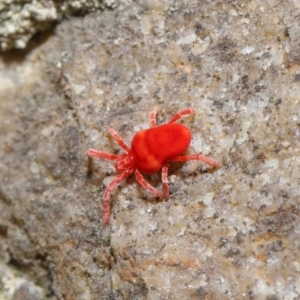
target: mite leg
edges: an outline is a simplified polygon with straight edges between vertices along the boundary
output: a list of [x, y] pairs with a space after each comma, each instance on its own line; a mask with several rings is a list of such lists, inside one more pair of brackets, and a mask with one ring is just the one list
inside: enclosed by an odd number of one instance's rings
[[156, 119], [157, 111], [158, 111], [157, 107], [153, 107], [155, 108], [150, 112], [149, 117], [150, 115], [150, 126], [151, 128], [156, 127]]
[[128, 147], [124, 141], [119, 135], [116, 131], [111, 128], [108, 128], [108, 130], [112, 136], [116, 141], [120, 147], [124, 149], [126, 152], [130, 152], [130, 148]]
[[168, 123], [173, 123], [180, 119], [181, 117], [185, 115], [194, 114], [195, 112], [193, 108], [187, 108], [178, 112], [172, 117]]
[[218, 168], [220, 166], [218, 162], [217, 162], [211, 158], [204, 156], [200, 154], [193, 154], [191, 155], [186, 155], [178, 156], [172, 159], [171, 161], [174, 162], [185, 161], [194, 160], [198, 160], [203, 161], [208, 164], [215, 168]]
[[164, 198], [167, 199], [169, 198], [169, 193], [168, 176], [168, 166], [166, 163], [162, 168], [162, 176], [163, 190]]
[[118, 159], [118, 155], [113, 154], [104, 152], [103, 151], [99, 151], [94, 149], [89, 149], [86, 151], [86, 155], [90, 157], [94, 157], [103, 158], [105, 159], [114, 160]]
[[135, 174], [136, 178], [139, 183], [147, 190], [153, 194], [160, 198], [162, 198], [164, 197], [162, 193], [160, 192], [155, 188], [148, 183], [143, 176], [137, 169], [135, 172]]
[[119, 183], [131, 174], [131, 171], [124, 171], [124, 172], [115, 177], [113, 181], [109, 184], [104, 193], [102, 207], [102, 222], [104, 225], [108, 225], [110, 221], [110, 197], [113, 190]]

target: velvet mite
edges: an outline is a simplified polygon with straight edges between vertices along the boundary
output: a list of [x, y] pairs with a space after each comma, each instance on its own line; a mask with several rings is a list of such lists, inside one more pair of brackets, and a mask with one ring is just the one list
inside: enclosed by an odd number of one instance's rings
[[[130, 175], [134, 173], [137, 180], [142, 186], [157, 197], [169, 199], [168, 172], [168, 163], [173, 162], [182, 162], [192, 160], [198, 160], [203, 161], [213, 167], [218, 169], [219, 165], [215, 160], [200, 154], [182, 155], [189, 147], [191, 140], [191, 132], [185, 125], [174, 123], [186, 115], [194, 114], [194, 109], [190, 108], [183, 109], [175, 114], [168, 123], [157, 126], [156, 123], [157, 107], [150, 114], [150, 128], [137, 132], [134, 136], [131, 143], [131, 148], [127, 146], [123, 139], [119, 136], [117, 132], [110, 128], [108, 130], [117, 143], [126, 152], [121, 154], [114, 154], [100, 151], [93, 149], [87, 149], [86, 154], [90, 157], [96, 157], [111, 160], [116, 160], [115, 169], [119, 174], [110, 183], [104, 192], [102, 208], [102, 220], [105, 225], [109, 224], [110, 218], [110, 199], [112, 191], [119, 183]], [[149, 184], [145, 179], [142, 174], [154, 174], [162, 169], [162, 177], [163, 191], [161, 192]]]

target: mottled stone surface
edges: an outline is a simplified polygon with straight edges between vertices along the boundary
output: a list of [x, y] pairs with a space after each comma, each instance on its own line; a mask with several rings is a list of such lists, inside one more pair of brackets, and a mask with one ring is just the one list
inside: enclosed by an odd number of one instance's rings
[[[32, 43], [27, 51], [3, 54], [0, 69], [0, 270], [0, 298], [7, 299], [223, 299], [300, 299], [300, 189], [300, 69], [299, 56], [300, 4], [290, 1], [254, 1], [235, 1], [141, 2], [113, 10], [93, 13], [84, 17], [65, 20], [48, 36]], [[130, 177], [113, 192], [111, 225], [104, 228], [101, 223], [100, 206], [105, 187], [115, 175], [113, 163], [85, 157], [85, 150], [90, 147], [114, 153], [120, 150], [107, 133], [107, 127], [113, 127], [129, 144], [134, 132], [149, 126], [148, 113], [156, 105], [159, 109], [158, 122], [166, 122], [178, 109], [193, 106], [197, 115], [184, 118], [182, 122], [192, 130], [193, 138], [189, 152], [211, 156], [221, 164], [221, 168], [213, 171], [199, 161], [172, 165], [169, 172], [171, 195], [169, 201], [160, 202], [144, 190]], [[159, 176], [149, 176], [147, 180], [161, 189]]]
[[64, 17], [68, 17], [74, 15], [81, 15], [101, 9], [108, 8], [115, 8], [131, 2], [131, 0], [0, 0], [0, 49], [5, 51], [13, 48], [20, 49], [24, 49], [33, 35], [38, 32], [48, 30], [56, 23], [61, 21]]

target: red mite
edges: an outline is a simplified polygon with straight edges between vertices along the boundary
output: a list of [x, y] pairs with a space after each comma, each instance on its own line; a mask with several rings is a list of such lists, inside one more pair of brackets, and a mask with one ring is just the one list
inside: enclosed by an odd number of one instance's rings
[[[143, 187], [156, 196], [167, 199], [169, 198], [168, 173], [168, 162], [175, 162], [193, 160], [200, 160], [218, 169], [219, 164], [211, 158], [199, 154], [185, 155], [181, 155], [186, 151], [190, 144], [191, 138], [191, 132], [186, 126], [175, 123], [184, 115], [194, 114], [194, 109], [187, 108], [176, 113], [168, 123], [157, 126], [156, 121], [157, 107], [150, 114], [150, 129], [142, 130], [136, 133], [133, 138], [131, 144], [131, 148], [127, 146], [123, 139], [119, 136], [117, 132], [110, 128], [108, 130], [118, 144], [126, 152], [118, 155], [91, 149], [86, 150], [86, 154], [91, 157], [97, 157], [112, 160], [116, 160], [115, 167], [116, 171], [120, 173], [112, 180], [104, 192], [102, 208], [102, 220], [105, 225], [109, 224], [110, 218], [110, 197], [113, 189], [123, 180], [133, 173], [134, 173], [137, 180]], [[162, 169], [162, 176], [163, 192], [161, 192], [149, 184], [144, 178], [142, 173], [151, 174], [158, 172]]]

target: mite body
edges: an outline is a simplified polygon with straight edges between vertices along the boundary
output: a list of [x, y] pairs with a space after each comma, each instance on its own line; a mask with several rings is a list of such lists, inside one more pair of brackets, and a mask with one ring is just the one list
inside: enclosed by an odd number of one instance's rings
[[[110, 198], [112, 190], [123, 180], [130, 175], [134, 173], [137, 180], [142, 186], [157, 197], [169, 199], [168, 172], [168, 165], [170, 162], [196, 160], [201, 160], [215, 168], [219, 167], [219, 164], [214, 160], [201, 154], [183, 155], [190, 145], [191, 139], [191, 132], [186, 126], [176, 123], [182, 116], [195, 113], [192, 108], [187, 108], [176, 113], [167, 124], [156, 126], [156, 119], [157, 109], [155, 108], [150, 114], [150, 128], [137, 132], [134, 136], [131, 143], [131, 147], [128, 147], [121, 137], [119, 136], [117, 132], [110, 128], [108, 130], [117, 143], [126, 152], [122, 154], [114, 154], [100, 151], [93, 149], [87, 149], [86, 154], [91, 157], [96, 157], [111, 160], [116, 160], [115, 169], [119, 173], [108, 186], [104, 192], [102, 208], [102, 220], [105, 225], [109, 224], [110, 216]], [[152, 174], [156, 173], [162, 169], [162, 178], [163, 190], [162, 192], [149, 184], [144, 178], [142, 173], [148, 174]]]

